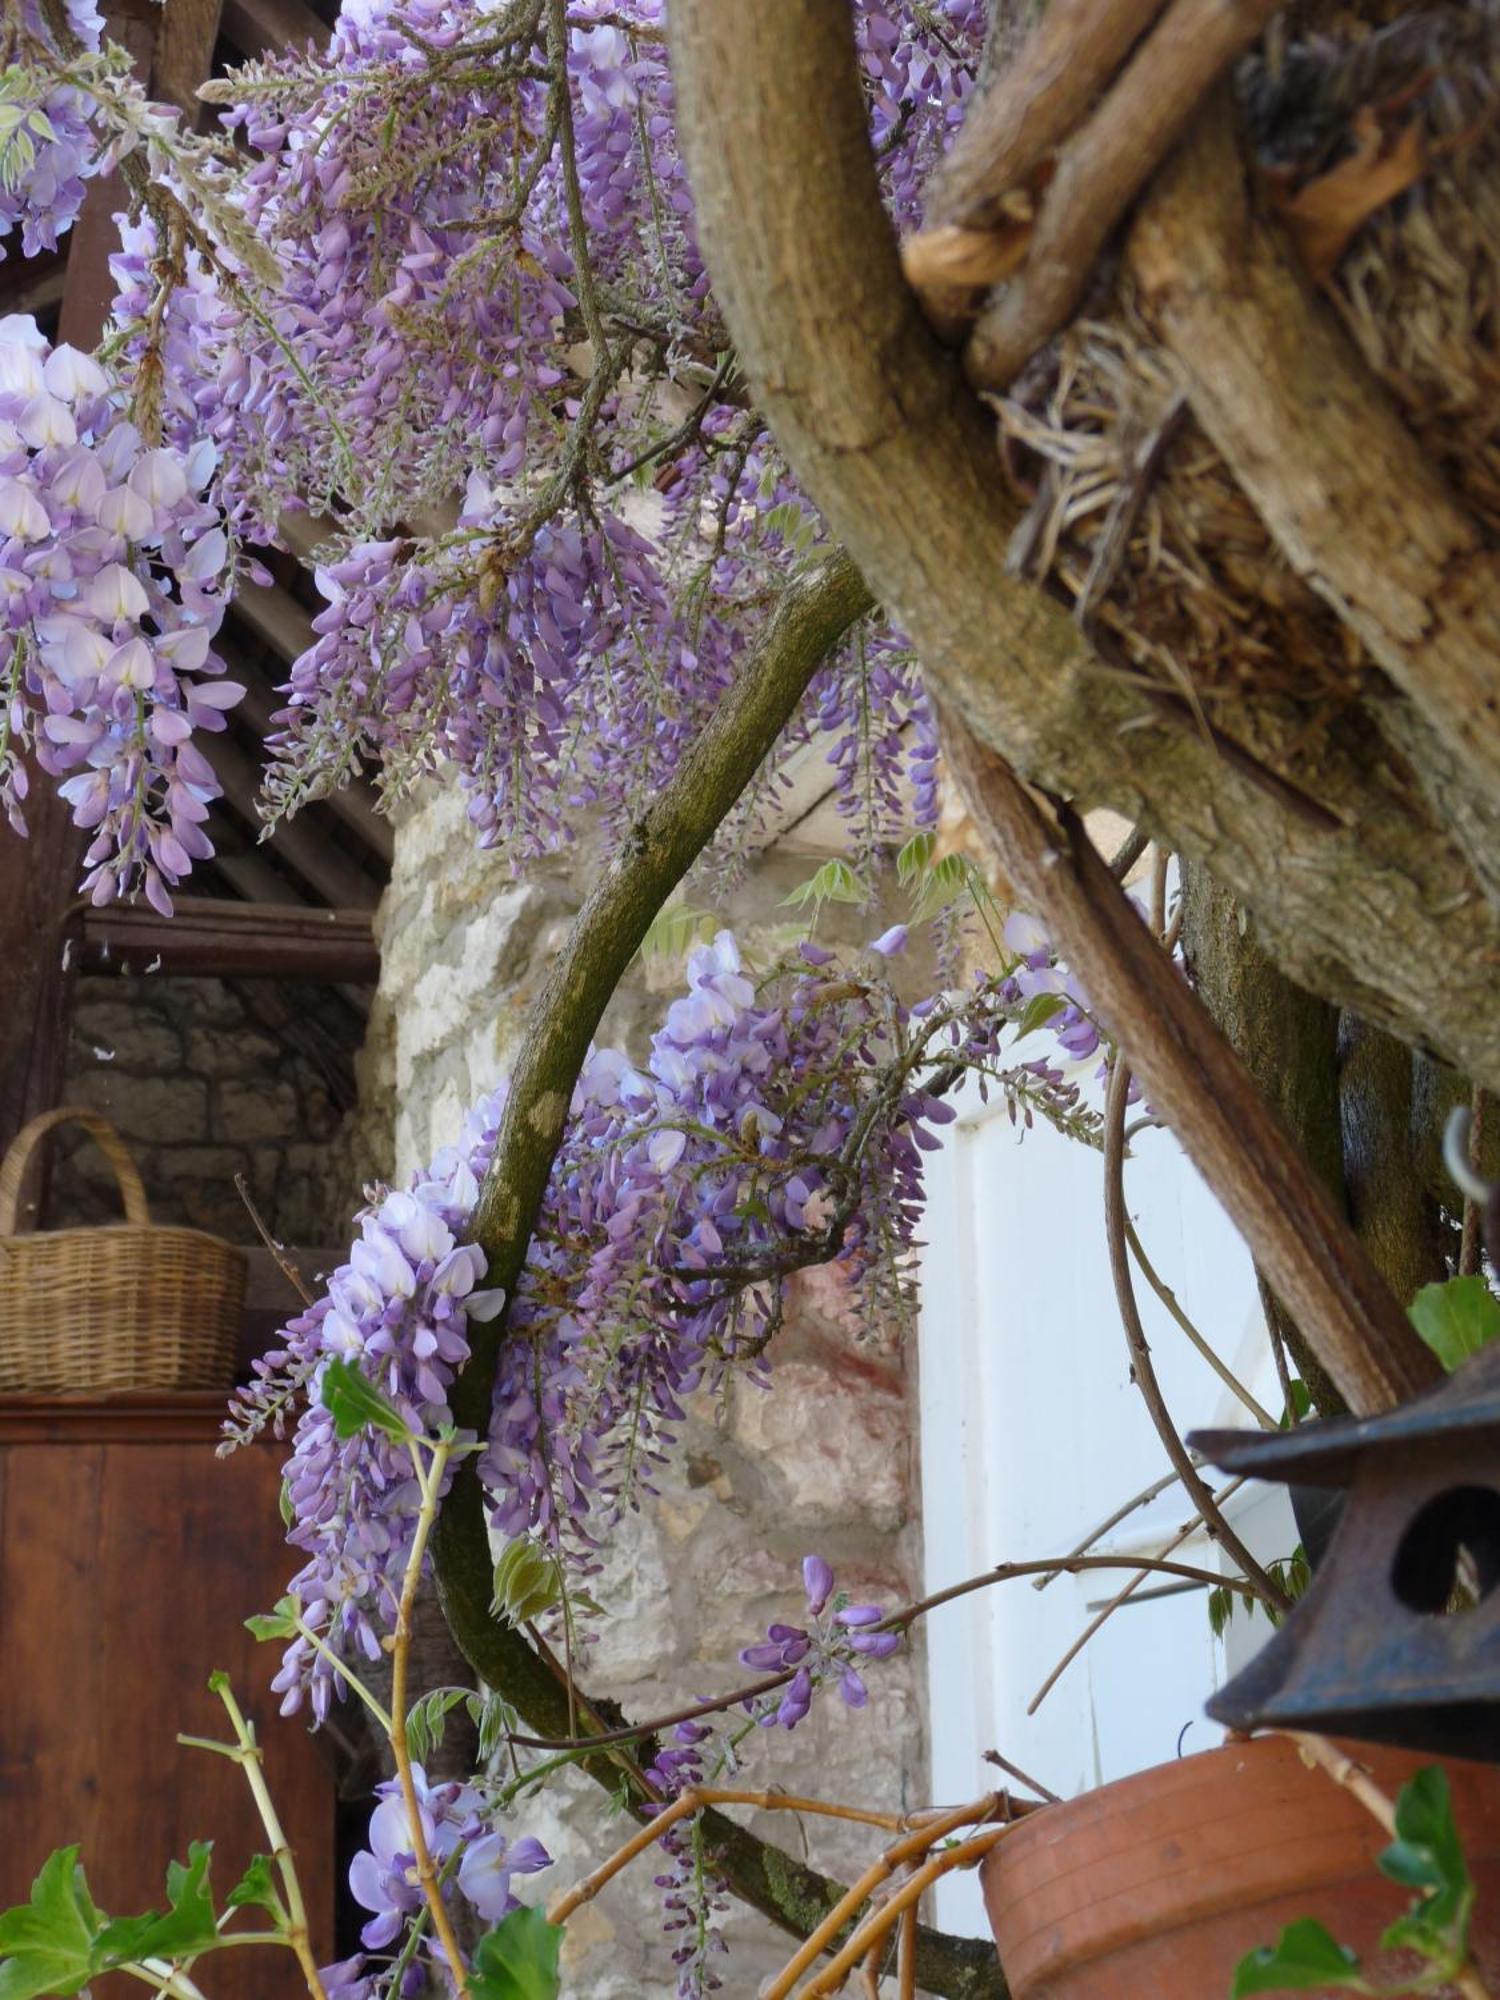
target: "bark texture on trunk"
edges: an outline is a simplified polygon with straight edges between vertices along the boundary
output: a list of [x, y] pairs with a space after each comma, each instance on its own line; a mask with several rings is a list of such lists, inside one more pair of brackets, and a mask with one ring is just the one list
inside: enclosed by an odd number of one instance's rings
[[[1175, 718], [1108, 672], [1061, 605], [1043, 589], [1007, 574], [1004, 553], [1018, 513], [996, 476], [993, 422], [926, 325], [905, 285], [871, 161], [847, 7], [839, 0], [765, 0], [749, 9], [677, 0], [670, 17], [681, 131], [708, 261], [752, 389], [796, 471], [883, 601], [907, 630], [940, 697], [1023, 775], [1083, 805], [1109, 804], [1207, 866], [1255, 915], [1268, 950], [1298, 983], [1438, 1052], [1490, 1085], [1500, 1076], [1500, 1010], [1494, 1005], [1500, 926], [1459, 834], [1478, 852], [1487, 815], [1471, 775], [1426, 717], [1402, 698], [1412, 746], [1404, 753], [1368, 713], [1353, 710], [1332, 727], [1313, 771], [1298, 782], [1298, 721], [1266, 706], [1233, 717], [1229, 743], [1209, 740], [1188, 714]], [[1425, 744], [1444, 751], [1458, 832], [1439, 816], [1434, 772], [1419, 780], [1408, 758]]]

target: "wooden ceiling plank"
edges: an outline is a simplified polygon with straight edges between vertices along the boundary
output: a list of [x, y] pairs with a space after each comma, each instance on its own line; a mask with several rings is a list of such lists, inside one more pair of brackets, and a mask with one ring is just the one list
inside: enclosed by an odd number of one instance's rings
[[[320, 835], [312, 812], [279, 822], [269, 842], [278, 859], [297, 872], [324, 901], [334, 907], [372, 908], [379, 899], [380, 889], [349, 854]], [[262, 773], [255, 761], [227, 734], [203, 740], [202, 747], [214, 769], [230, 804], [251, 826], [257, 823]]]
[[291, 904], [237, 903], [211, 897], [180, 897], [170, 919], [141, 904], [82, 909], [82, 964], [87, 971], [128, 968], [143, 973], [149, 966], [164, 975], [263, 978], [371, 985], [379, 978], [379, 955], [369, 913], [361, 909], [319, 909]]

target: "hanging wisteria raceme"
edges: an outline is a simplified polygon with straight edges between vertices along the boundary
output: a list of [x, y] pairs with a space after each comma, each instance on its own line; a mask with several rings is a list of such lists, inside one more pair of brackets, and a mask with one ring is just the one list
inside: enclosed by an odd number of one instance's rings
[[[759, 984], [748, 976], [728, 933], [692, 955], [687, 992], [671, 1006], [639, 1070], [617, 1050], [595, 1049], [584, 1066], [509, 1319], [480, 1475], [497, 1532], [535, 1540], [575, 1575], [588, 1573], [609, 1520], [652, 1480], [684, 1416], [684, 1399], [737, 1368], [764, 1382], [787, 1277], [807, 1265], [835, 1262], [871, 1313], [903, 1307], [922, 1194], [922, 1158], [954, 1111], [931, 1082], [973, 1066], [1051, 1115], [1069, 1116], [1070, 1095], [1036, 1088], [1025, 1070], [1003, 1067], [998, 1040], [1011, 1012], [987, 987], [909, 1011], [880, 973], [842, 965], [815, 945]], [[288, 1328], [285, 1348], [256, 1364], [260, 1380], [235, 1413], [231, 1437], [297, 1419], [287, 1481], [292, 1541], [308, 1559], [291, 1587], [303, 1624], [276, 1684], [293, 1710], [309, 1688], [319, 1718], [339, 1688], [338, 1660], [376, 1659], [393, 1621], [421, 1498], [407, 1449], [376, 1430], [340, 1440], [319, 1391], [330, 1358], [351, 1362], [391, 1399], [415, 1434], [435, 1435], [449, 1422], [448, 1391], [469, 1350], [468, 1322], [501, 1309], [468, 1229], [505, 1100], [505, 1086], [476, 1106], [461, 1137], [406, 1188], [386, 1194], [363, 1216], [360, 1238], [320, 1299]]]
[[[78, 215], [87, 179], [101, 168], [104, 151], [96, 105], [86, 91], [50, 76], [47, 67], [27, 61], [33, 54], [56, 50], [37, 0], [25, 0], [6, 11], [3, 60], [0, 64], [0, 259], [5, 255], [3, 239], [19, 229], [24, 257], [55, 249]], [[71, 34], [86, 51], [98, 51], [104, 24], [90, 0], [66, 0], [65, 15]]]
[[[364, 0], [343, 10], [327, 54], [257, 64], [212, 90], [247, 153], [190, 154], [188, 139], [152, 125], [152, 167], [170, 196], [125, 226], [113, 346], [123, 372], [149, 361], [167, 441], [186, 455], [208, 436], [220, 451], [213, 495], [237, 544], [284, 543], [292, 519], [314, 516], [327, 609], [293, 674], [268, 786], [268, 809], [286, 813], [373, 763], [396, 792], [428, 771], [454, 771], [467, 789], [477, 837], [521, 856], [557, 844], [584, 814], [622, 825], [668, 774], [720, 699], [790, 570], [820, 547], [824, 532], [744, 396], [700, 260], [676, 137], [661, 0], [492, 9], [476, 0]], [[774, 803], [787, 754], [826, 731], [844, 805], [867, 848], [934, 814], [934, 737], [914, 663], [892, 633], [875, 628], [833, 661], [730, 835]], [[854, 8], [874, 140], [893, 212], [904, 221], [972, 83], [983, 26], [983, 0], [880, 6]], [[38, 155], [15, 197], [62, 228], [76, 205]], [[144, 119], [117, 91], [99, 125], [115, 145]], [[27, 44], [37, 91], [45, 80], [44, 33]], [[210, 188], [194, 228], [165, 229]], [[274, 283], [245, 247], [252, 238], [273, 260]]]
[[97, 903], [140, 890], [162, 911], [170, 911], [169, 887], [212, 850], [202, 824], [219, 786], [192, 733], [219, 730], [244, 689], [224, 678], [210, 643], [222, 617], [229, 548], [217, 509], [203, 497], [214, 467], [213, 447], [202, 443], [189, 453], [145, 443], [97, 362], [64, 345], [52, 350], [31, 319], [13, 316], [0, 322], [0, 581], [7, 646], [0, 738], [0, 801], [15, 830], [24, 832], [25, 751], [58, 780], [78, 825], [91, 831], [84, 887]]

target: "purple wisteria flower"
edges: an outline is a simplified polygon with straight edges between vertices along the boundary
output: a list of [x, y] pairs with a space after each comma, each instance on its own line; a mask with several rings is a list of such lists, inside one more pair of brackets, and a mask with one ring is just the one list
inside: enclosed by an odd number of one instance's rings
[[[456, 1887], [487, 1922], [496, 1922], [520, 1904], [510, 1891], [511, 1877], [550, 1867], [551, 1858], [539, 1842], [529, 1836], [512, 1842], [488, 1826], [484, 1798], [474, 1786], [453, 1782], [430, 1786], [422, 1765], [412, 1767], [423, 1838], [432, 1861], [440, 1871], [459, 1853]], [[376, 1788], [380, 1801], [371, 1816], [368, 1848], [357, 1852], [350, 1866], [349, 1883], [355, 1901], [373, 1914], [360, 1932], [366, 1950], [379, 1951], [392, 1945], [425, 1902], [416, 1866], [414, 1833], [399, 1781], [392, 1779]], [[451, 1898], [453, 1877], [444, 1891]]]
[[854, 1659], [885, 1659], [900, 1649], [901, 1632], [879, 1629], [888, 1613], [873, 1604], [845, 1604], [834, 1597], [835, 1577], [830, 1565], [822, 1558], [812, 1554], [803, 1560], [803, 1579], [810, 1625], [798, 1628], [775, 1622], [768, 1628], [766, 1641], [740, 1651], [741, 1663], [763, 1674], [796, 1669], [784, 1690], [748, 1704], [760, 1726], [794, 1729], [808, 1714], [819, 1687], [836, 1683], [846, 1708], [864, 1708], [869, 1695]]

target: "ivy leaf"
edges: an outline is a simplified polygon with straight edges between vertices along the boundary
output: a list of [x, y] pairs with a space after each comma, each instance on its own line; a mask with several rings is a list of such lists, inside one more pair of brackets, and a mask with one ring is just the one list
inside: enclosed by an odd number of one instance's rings
[[523, 1538], [508, 1544], [495, 1564], [492, 1613], [518, 1627], [541, 1616], [558, 1602], [562, 1590], [557, 1561], [534, 1542]]
[[254, 1615], [244, 1621], [245, 1626], [256, 1640], [263, 1641], [294, 1637], [297, 1630], [296, 1602], [288, 1595], [279, 1600], [272, 1613]]
[[408, 1426], [395, 1406], [362, 1374], [340, 1357], [327, 1362], [322, 1381], [321, 1401], [333, 1417], [336, 1436], [341, 1439], [351, 1438], [366, 1428], [373, 1428], [399, 1442], [409, 1437]]
[[0, 1913], [0, 2000], [33, 2000], [42, 1995], [72, 1996], [86, 1984], [93, 1968], [93, 1941], [100, 1922], [78, 1861], [79, 1847], [75, 1845], [56, 1850], [49, 1856], [32, 1884], [30, 1903]]
[[1417, 1913], [1424, 1924], [1451, 1937], [1457, 1950], [1462, 1951], [1475, 1892], [1452, 1811], [1451, 1790], [1445, 1771], [1437, 1765], [1421, 1769], [1399, 1792], [1396, 1807], [1396, 1840], [1377, 1858], [1380, 1869], [1392, 1879], [1425, 1895]]
[[563, 1934], [562, 1928], [549, 1923], [540, 1909], [514, 1910], [482, 1939], [475, 1954], [471, 1984], [472, 2000], [555, 2000], [560, 1991], [558, 1960]]
[[1244, 1996], [1286, 1990], [1304, 1990], [1332, 1985], [1351, 1992], [1368, 1993], [1372, 1990], [1359, 1975], [1357, 1955], [1337, 1942], [1322, 1924], [1311, 1918], [1299, 1920], [1285, 1927], [1276, 1946], [1260, 1946], [1241, 1960], [1234, 1974], [1230, 2000], [1244, 2000]]
[[175, 1961], [186, 1959], [214, 1946], [218, 1938], [208, 1874], [212, 1851], [212, 1842], [192, 1842], [187, 1865], [170, 1861], [167, 1872], [168, 1911], [162, 1916], [152, 1911], [135, 1918], [119, 1919], [103, 1927], [94, 1942], [94, 1971], [154, 1957]]
[[227, 1908], [258, 1907], [266, 1909], [279, 1923], [285, 1920], [285, 1911], [273, 1877], [271, 1859], [264, 1855], [255, 1855], [240, 1879], [229, 1892], [226, 1901]]
[[1421, 1338], [1437, 1356], [1445, 1370], [1450, 1374], [1500, 1334], [1500, 1304], [1481, 1275], [1456, 1277], [1421, 1288], [1409, 1308], [1409, 1316]]

